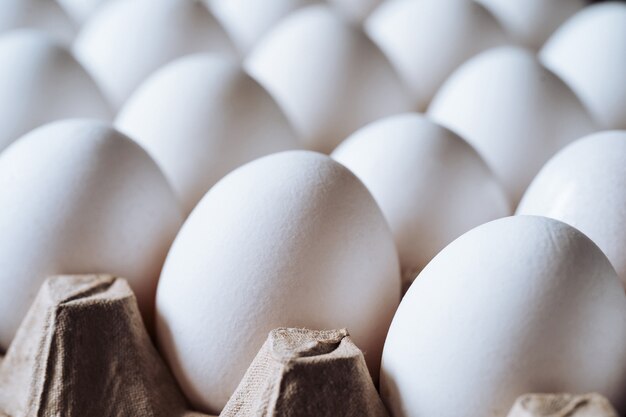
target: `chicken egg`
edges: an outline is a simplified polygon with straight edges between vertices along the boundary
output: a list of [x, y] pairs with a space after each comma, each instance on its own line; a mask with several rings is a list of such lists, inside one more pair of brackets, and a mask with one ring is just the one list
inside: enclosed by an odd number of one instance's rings
[[424, 110], [438, 89], [452, 72], [467, 59], [488, 48], [505, 44], [507, 40], [505, 33], [493, 16], [480, 5], [472, 1], [462, 0], [392, 0], [384, 3], [365, 22], [366, 32], [388, 57], [409, 89], [418, 109]]
[[363, 351], [372, 376], [377, 381], [382, 347], [390, 321], [399, 301], [400, 285], [398, 258], [390, 230], [378, 206], [363, 184], [347, 169], [327, 156], [309, 151], [288, 151], [260, 158], [233, 171], [216, 184], [198, 204], [181, 229], [167, 257], [157, 291], [157, 334], [161, 349], [186, 396], [198, 410], [217, 414], [231, 396], [270, 330], [279, 327], [302, 327], [312, 329], [347, 328], [353, 340]]
[[41, 31], [23, 29], [10, 32], [0, 37], [0, 102], [0, 151], [27, 132], [43, 124], [59, 119], [73, 117], [85, 117], [108, 120], [112, 117], [111, 111], [96, 84], [65, 48]]
[[526, 192], [518, 208], [516, 213], [547, 216], [572, 225], [590, 237], [606, 254], [626, 287], [626, 177], [626, 131], [607, 131], [593, 134], [576, 141], [556, 154], [541, 170]]
[[136, 295], [141, 312], [149, 327], [152, 322], [156, 285], [165, 256], [182, 220], [173, 192], [154, 161], [138, 145], [103, 122], [76, 119], [55, 122], [36, 129], [16, 141], [0, 155], [0, 276], [0, 293], [5, 299], [0, 305], [0, 351], [7, 348], [45, 278], [51, 275], [64, 274], [109, 273], [126, 278]]
[[540, 57], [543, 63], [567, 83], [587, 107], [599, 125], [606, 129], [626, 129], [626, 83], [624, 79], [626, 72], [626, 4], [619, 2], [608, 2], [585, 8], [560, 27], [541, 50]]
[[326, 6], [316, 5], [300, 9], [284, 19], [268, 33], [247, 58], [245, 65], [251, 75], [261, 83], [275, 98], [295, 127], [306, 148], [317, 151], [329, 153], [346, 137], [361, 126], [382, 117], [411, 109], [410, 100], [392, 67], [377, 47], [360, 31], [345, 22]]
[[512, 47], [501, 47], [486, 51], [474, 57], [458, 68], [439, 90], [429, 108], [428, 113], [435, 121], [455, 131], [475, 147], [494, 171], [508, 192], [512, 207], [516, 206], [526, 188], [540, 168], [555, 152], [572, 141], [595, 130], [595, 125], [575, 94], [556, 76], [540, 65], [533, 53], [524, 49]]
[[342, 143], [331, 155], [336, 160], [346, 166], [363, 181], [378, 203], [393, 232], [400, 259], [404, 288], [408, 287], [419, 271], [442, 249], [453, 240], [473, 227], [491, 220], [511, 214], [506, 194], [487, 165], [472, 147], [459, 136], [418, 114], [402, 114], [377, 121], [359, 130]]
[[113, 107], [118, 109], [141, 82], [155, 70], [178, 57], [199, 52], [214, 52], [234, 56], [234, 48], [222, 28], [201, 2], [186, 0], [111, 0], [100, 7], [97, 13], [83, 26], [74, 43], [74, 52], [77, 58], [92, 75]]
[[167, 65], [148, 78], [129, 99], [120, 111], [116, 120], [116, 126], [144, 147], [161, 167], [177, 194], [185, 213], [189, 213], [209, 188], [229, 171], [258, 157], [275, 152], [298, 148], [298, 142], [294, 132], [281, 110], [268, 93], [244, 72], [237, 63], [216, 55], [198, 54], [182, 58]]
[[505, 416], [518, 396], [530, 392], [598, 392], [608, 398], [623, 414], [626, 405], [626, 296], [615, 271], [606, 257], [592, 241], [573, 227], [553, 219], [531, 216], [514, 216], [486, 223], [468, 232], [450, 244], [427, 265], [404, 297], [393, 320], [384, 348], [381, 370], [381, 395], [395, 417], [466, 417]]

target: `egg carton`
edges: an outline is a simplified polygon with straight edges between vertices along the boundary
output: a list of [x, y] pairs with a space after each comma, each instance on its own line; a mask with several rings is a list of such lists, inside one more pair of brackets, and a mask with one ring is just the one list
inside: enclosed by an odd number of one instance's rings
[[[133, 293], [125, 279], [108, 275], [66, 275], [53, 277], [45, 281], [17, 333], [6, 355], [0, 358], [0, 417], [41, 416], [130, 416], [213, 417], [207, 414], [192, 411], [146, 331]], [[228, 417], [303, 416], [337, 416], [384, 417], [388, 414], [372, 382], [362, 353], [351, 340], [346, 330], [314, 330], [279, 328], [271, 332], [220, 416]], [[597, 394], [575, 396], [567, 394], [521, 396], [511, 411], [509, 417], [618, 417], [608, 401]]]
[[[145, 328], [133, 293], [125, 279], [107, 275], [66, 275], [53, 277], [45, 281], [0, 365], [0, 416], [139, 416], [210, 417], [191, 410]], [[370, 377], [362, 353], [352, 342], [346, 330], [315, 331], [302, 329], [277, 329], [272, 331], [221, 415], [226, 417], [265, 416], [347, 416], [382, 417], [387, 415]]]

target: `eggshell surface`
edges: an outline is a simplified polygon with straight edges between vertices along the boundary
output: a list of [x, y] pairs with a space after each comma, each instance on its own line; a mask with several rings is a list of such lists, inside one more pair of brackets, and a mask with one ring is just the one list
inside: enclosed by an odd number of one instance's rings
[[367, 190], [357, 178], [344, 167], [326, 156], [308, 151], [290, 151], [263, 157], [241, 167], [227, 175], [210, 190], [190, 215], [177, 237], [166, 260], [157, 291], [157, 334], [161, 349], [182, 389], [195, 408], [210, 413], [218, 413], [230, 397], [270, 330], [279, 327], [302, 327], [312, 329], [347, 328], [356, 344], [363, 350], [371, 373], [376, 381], [383, 341], [400, 296], [399, 266], [392, 236], [380, 210]]
[[346, 23], [325, 5], [305, 7], [293, 13], [283, 20], [268, 33], [246, 60], [245, 65], [251, 75], [261, 83], [279, 103], [296, 129], [306, 148], [327, 153], [331, 152], [338, 143], [361, 126], [382, 117], [411, 109], [410, 100], [393, 69], [381, 52], [364, 34]]
[[101, 7], [96, 15], [83, 26], [74, 43], [74, 51], [77, 58], [91, 74], [99, 85], [114, 108], [119, 108], [140, 83], [155, 70], [176, 58], [198, 52], [214, 52], [234, 56], [234, 48], [220, 25], [201, 2], [185, 0], [111, 0]]
[[534, 55], [530, 51], [512, 47], [502, 47], [486, 51], [469, 60], [455, 71], [438, 92], [429, 108], [428, 113], [433, 120], [456, 132], [474, 146], [492, 168], [507, 191], [513, 207], [517, 205], [525, 189], [544, 163], [558, 150], [572, 141], [595, 130], [594, 123], [574, 93], [557, 77], [539, 64]]
[[2, 0], [2, 6], [0, 9], [0, 35], [11, 30], [18, 29], [36, 29], [45, 32], [50, 36], [63, 43], [68, 44], [72, 42], [75, 32], [75, 27], [68, 16], [63, 11], [55, 1], [39, 0]]
[[168, 249], [182, 221], [172, 190], [154, 162], [139, 146], [104, 123], [88, 120], [69, 120], [46, 125], [22, 137], [0, 155], [0, 266], [0, 293], [5, 299], [0, 305], [0, 351], [7, 348], [28, 308], [46, 277], [58, 274], [110, 273], [127, 278], [136, 295], [144, 318], [151, 323], [157, 279]]
[[541, 170], [525, 194], [517, 210], [518, 214], [532, 214], [550, 217], [572, 225], [590, 237], [606, 254], [626, 286], [626, 201], [626, 131], [607, 131], [593, 134], [574, 142], [554, 156]]
[[382, 119], [361, 129], [344, 141], [332, 154], [333, 158], [347, 167], [367, 186], [381, 208], [392, 230], [399, 253], [404, 286], [408, 287], [419, 271], [442, 249], [453, 240], [475, 226], [511, 214], [506, 194], [487, 165], [472, 147], [459, 136], [418, 114], [404, 114]]
[[475, 0], [483, 5], [494, 15], [515, 41], [521, 45], [537, 51], [554, 31], [565, 21], [584, 7], [586, 2], [582, 0], [508, 0], [504, 1], [496, 0]]
[[418, 109], [425, 110], [435, 93], [449, 75], [461, 64], [474, 55], [488, 48], [505, 44], [507, 40], [505, 33], [493, 16], [480, 5], [472, 1], [460, 0], [392, 0], [384, 3], [368, 18], [365, 24], [366, 32], [388, 57], [409, 88]]
[[317, 0], [267, 0], [261, 1], [239, 0], [204, 0], [225, 28], [243, 55], [247, 54], [268, 31], [283, 18], [299, 8], [317, 3]]
[[216, 55], [200, 54], [182, 58], [167, 65], [153, 75], [137, 90], [120, 111], [116, 120], [116, 126], [144, 147], [160, 166], [173, 186], [187, 215], [211, 186], [231, 170], [258, 157], [275, 152], [298, 148], [298, 142], [294, 132], [282, 111], [267, 92], [244, 72], [236, 63]]
[[43, 124], [59, 119], [71, 117], [88, 117], [106, 120], [111, 119], [111, 111], [95, 83], [67, 50], [53, 40], [43, 32], [25, 29], [13, 31], [0, 38], [0, 151], [27, 132]]
[[381, 393], [394, 417], [459, 417], [459, 410], [468, 417], [505, 416], [518, 396], [530, 392], [598, 392], [607, 397], [622, 414], [625, 408], [626, 393], [626, 298], [618, 277], [608, 260], [596, 245], [577, 229], [552, 219], [532, 216], [516, 216], [493, 221], [475, 228], [450, 244], [425, 268], [404, 297], [394, 318], [384, 348], [381, 372]]
[[609, 2], [587, 7], [562, 25], [549, 40], [541, 51], [541, 60], [547, 67], [559, 76], [576, 92], [600, 126], [606, 129], [626, 129], [626, 83], [623, 78], [626, 73], [626, 4], [619, 2]]

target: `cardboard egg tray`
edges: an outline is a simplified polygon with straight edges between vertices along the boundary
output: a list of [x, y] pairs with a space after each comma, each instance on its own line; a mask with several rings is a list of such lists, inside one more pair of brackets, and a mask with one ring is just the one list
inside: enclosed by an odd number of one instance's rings
[[[0, 417], [42, 416], [133, 416], [206, 417], [210, 415], [192, 411], [167, 367], [154, 346], [143, 324], [134, 295], [124, 279], [106, 275], [54, 276], [45, 281], [4, 357], [0, 357]], [[322, 331], [280, 328], [272, 331], [220, 416], [232, 417], [297, 416], [352, 416], [375, 417], [388, 415], [371, 380], [361, 351], [354, 345], [345, 329]], [[556, 395], [528, 395], [520, 397], [511, 411], [509, 417], [618, 417], [607, 400], [597, 394], [579, 395], [560, 394]]]
[[[43, 285], [0, 364], [0, 416], [140, 416], [200, 417], [209, 415], [191, 411], [170, 372], [154, 346], [143, 324], [134, 295], [124, 279], [106, 275], [52, 276]], [[221, 415], [226, 416], [295, 416], [300, 415], [323, 416], [386, 416], [386, 412], [370, 378], [362, 353], [351, 341], [346, 330], [312, 331], [301, 329], [277, 329], [272, 332]]]

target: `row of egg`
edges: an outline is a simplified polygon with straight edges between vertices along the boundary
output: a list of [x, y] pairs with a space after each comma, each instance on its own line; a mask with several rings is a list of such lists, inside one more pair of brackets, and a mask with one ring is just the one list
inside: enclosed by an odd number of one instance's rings
[[[624, 280], [626, 229], [626, 131], [599, 132], [574, 142], [553, 157], [534, 180], [513, 217], [509, 217], [506, 197], [477, 153], [456, 135], [418, 114], [403, 114], [378, 121], [358, 131], [339, 148], [333, 158], [310, 151], [286, 151], [257, 159], [225, 175], [201, 200], [184, 223], [173, 192], [157, 165], [140, 146], [105, 123], [87, 120], [67, 120], [45, 125], [20, 138], [0, 156], [0, 230], [1, 291], [6, 300], [0, 304], [0, 336], [6, 348], [44, 276], [57, 273], [112, 272], [129, 278], [149, 328], [155, 328], [160, 348], [188, 399], [201, 411], [220, 412], [271, 328], [283, 326], [315, 328], [347, 327], [364, 353], [374, 380], [381, 378], [381, 394], [395, 416], [455, 416], [463, 406], [471, 416], [504, 415], [517, 395], [530, 391], [600, 391], [623, 410], [626, 385], [626, 299], [620, 279]], [[400, 303], [400, 264], [396, 247], [416, 256], [415, 263], [428, 262]], [[556, 220], [522, 214], [540, 214], [565, 221], [578, 229]], [[382, 146], [393, 136], [392, 146]]]
[[[162, 65], [180, 55], [229, 49], [226, 36], [219, 35], [208, 11], [200, 4], [178, 0], [161, 0], [154, 2], [120, 0], [106, 5], [84, 27], [74, 44], [74, 52], [88, 71], [84, 71], [67, 50], [40, 32], [17, 30], [0, 37], [0, 107], [1, 115], [0, 150], [37, 125], [66, 117], [90, 117], [107, 120], [117, 112], [116, 125], [146, 148], [166, 173], [187, 213], [218, 178], [233, 168], [260, 155], [299, 146], [328, 153], [356, 129], [381, 117], [427, 107], [432, 119], [460, 134], [476, 148], [503, 184], [514, 207], [533, 176], [552, 153], [571, 141], [598, 128], [626, 128], [625, 88], [619, 76], [626, 72], [626, 4], [608, 3], [583, 10], [564, 25], [541, 51], [542, 61], [569, 83], [578, 97], [528, 50], [510, 46], [488, 48], [506, 41], [494, 18], [477, 4], [465, 0], [425, 1], [410, 0], [386, 2], [365, 22], [367, 30], [405, 76], [402, 84], [381, 52], [367, 38], [321, 4], [304, 8], [283, 19], [244, 60], [243, 67], [221, 54], [187, 57]], [[424, 36], [428, 23], [441, 32], [441, 36]], [[221, 153], [208, 164], [197, 155]], [[488, 49], [459, 67], [465, 59], [484, 49]], [[411, 24], [416, 18], [427, 19], [421, 26]], [[133, 27], [133, 37], [120, 28]], [[590, 118], [579, 97], [594, 117]]]
[[[130, 86], [114, 124], [145, 148], [146, 152], [106, 123], [67, 121], [38, 128], [15, 143], [0, 158], [0, 183], [3, 289], [12, 301], [1, 307], [0, 341], [5, 348], [44, 275], [55, 273], [112, 272], [129, 278], [150, 323], [160, 266], [169, 250], [157, 297], [157, 328], [161, 347], [187, 396], [202, 410], [220, 411], [269, 329], [279, 326], [348, 327], [365, 354], [376, 379], [386, 332], [399, 300], [399, 268], [407, 285], [442, 247], [472, 227], [509, 214], [540, 167], [557, 149], [596, 128], [573, 94], [528, 52], [511, 46], [487, 51], [460, 67], [436, 95], [427, 117], [414, 114], [394, 115], [362, 128], [335, 150], [332, 157], [351, 169], [371, 193], [349, 171], [326, 156], [303, 152], [284, 153], [258, 160], [239, 169], [214, 186], [178, 233], [183, 218], [211, 186], [228, 171], [261, 155], [298, 147], [298, 138], [309, 148], [328, 151], [355, 129], [381, 117], [408, 110], [415, 105], [373, 44], [322, 6], [312, 6], [287, 17], [246, 59], [244, 72], [233, 62], [214, 55], [195, 55], [177, 60], [152, 75], [136, 90]], [[476, 384], [475, 395], [491, 396], [485, 405], [514, 392], [551, 389], [554, 378], [566, 380], [576, 392], [584, 382], [619, 403], [620, 375], [604, 368], [620, 369], [621, 331], [587, 350], [572, 341], [606, 334], [605, 325], [621, 321], [622, 295], [597, 295], [582, 278], [592, 269], [600, 291], [614, 288], [615, 273], [599, 251], [574, 229], [546, 220], [519, 217], [478, 228], [448, 248], [428, 268], [403, 303], [388, 339], [382, 377], [383, 394], [396, 415], [433, 414], [454, 381], [463, 391]], [[624, 134], [617, 132], [589, 136], [559, 153], [538, 176], [517, 211], [559, 217], [584, 231], [603, 249], [623, 277], [623, 198]], [[108, 118], [111, 111], [88, 76], [65, 49], [38, 32], [17, 31], [0, 39], [2, 96], [7, 132], [5, 146], [36, 125], [71, 116]], [[567, 330], [551, 329], [554, 338], [572, 345], [553, 368], [544, 364], [547, 382], [528, 381], [530, 373], [512, 373], [512, 343], [531, 343], [544, 334], [539, 322], [547, 317]], [[537, 299], [538, 289], [555, 272], [549, 268], [564, 268], [559, 278], [577, 271], [571, 294], [585, 309], [573, 313], [569, 305], [542, 308], [565, 290], [556, 279], [554, 292]], [[558, 372], [599, 351], [604, 355], [593, 377]], [[123, 69], [123, 55], [142, 61], [130, 38], [111, 39], [91, 52], [132, 45], [112, 66]], [[536, 313], [523, 329], [505, 330], [521, 318], [507, 301], [514, 299]], [[625, 59], [617, 49], [598, 58], [613, 73]], [[618, 17], [622, 6], [610, 4], [584, 10], [571, 21], [609, 7]], [[481, 416], [479, 400], [470, 395], [458, 399]], [[179, 19], [163, 13], [153, 26], [175, 26]], [[139, 20], [113, 21], [112, 27], [142, 27]], [[181, 14], [180, 21], [205, 14], [199, 9]], [[487, 352], [501, 356], [490, 373]], [[588, 301], [606, 296], [607, 311]], [[137, 68], [149, 73], [162, 57]], [[520, 275], [502, 283], [495, 278], [511, 274], [510, 268]], [[543, 349], [532, 360], [554, 359]], [[449, 362], [461, 343], [468, 351]], [[463, 282], [463, 277], [479, 275], [485, 281]], [[137, 85], [146, 74], [124, 80]], [[406, 342], [419, 339], [422, 351]], [[525, 283], [530, 275], [538, 281], [533, 287]], [[475, 149], [444, 125], [463, 135]], [[447, 381], [427, 382], [436, 375]], [[401, 258], [399, 267], [394, 239]]]
[[[249, 1], [215, 0], [209, 2], [213, 15], [202, 3], [183, 0], [118, 0], [103, 2], [71, 41], [71, 47], [78, 60], [92, 77], [115, 112], [119, 110], [142, 82], [157, 69], [176, 58], [193, 53], [210, 52], [233, 58], [241, 55], [248, 72], [268, 90], [287, 115], [307, 149], [329, 152], [346, 136], [365, 123], [382, 116], [408, 110], [425, 110], [446, 79], [468, 58], [489, 48], [510, 44], [539, 48], [559, 24], [582, 7], [581, 1], [516, 1], [506, 2], [458, 0], [390, 0], [377, 7], [363, 23], [364, 32], [350, 25], [327, 7], [310, 0], [276, 0], [252, 7]], [[584, 9], [566, 21], [540, 50], [541, 62], [563, 79], [583, 102], [602, 129], [626, 129], [626, 111], [622, 105], [626, 92], [620, 77], [625, 72], [626, 6], [620, 3], [608, 3]], [[5, 6], [0, 14], [0, 33], [16, 27], [34, 27], [58, 33], [59, 19], [49, 9], [54, 3], [35, 0], [16, 0]], [[12, 94], [29, 92], [23, 84], [32, 85], [28, 70], [23, 63], [5, 71], [13, 89], [2, 95], [8, 101], [17, 100]], [[505, 83], [520, 84], [522, 90], [535, 78], [552, 87], [558, 81], [546, 81], [545, 68], [520, 68]], [[85, 92], [80, 98], [88, 108], [81, 112], [89, 116], [104, 117], [99, 94]], [[508, 103], [522, 113], [538, 99], [529, 94], [518, 100], [511, 98]], [[480, 91], [484, 90], [481, 78], [501, 70], [493, 64], [476, 76]], [[9, 132], [0, 137], [0, 147], [29, 129], [18, 132]], [[16, 59], [7, 44], [1, 57], [4, 63]], [[458, 94], [471, 102], [473, 93], [461, 90]], [[21, 61], [40, 58], [25, 52]], [[365, 11], [377, 1], [362, 1]], [[68, 10], [73, 10], [72, 3], [90, 4], [65, 0]], [[75, 109], [67, 109], [68, 116], [77, 116]], [[521, 33], [530, 26], [533, 36]], [[346, 0], [333, 0], [338, 3], [351, 4]], [[456, 121], [450, 121], [451, 127], [458, 128]], [[226, 30], [222, 28], [213, 14], [222, 22]], [[456, 79], [470, 77], [456, 74]]]

